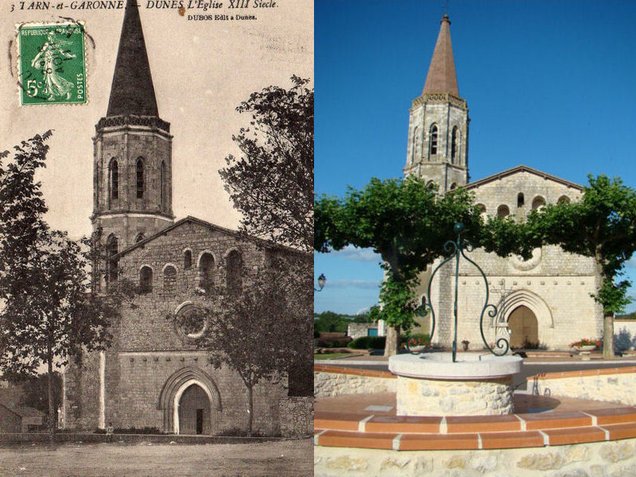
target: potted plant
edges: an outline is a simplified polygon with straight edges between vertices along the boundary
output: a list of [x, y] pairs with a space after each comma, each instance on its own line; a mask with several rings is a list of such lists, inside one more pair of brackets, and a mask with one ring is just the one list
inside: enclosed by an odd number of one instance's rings
[[599, 340], [594, 339], [582, 338], [582, 339], [571, 344], [571, 347], [575, 348], [580, 351], [591, 351], [597, 348], [598, 342]]

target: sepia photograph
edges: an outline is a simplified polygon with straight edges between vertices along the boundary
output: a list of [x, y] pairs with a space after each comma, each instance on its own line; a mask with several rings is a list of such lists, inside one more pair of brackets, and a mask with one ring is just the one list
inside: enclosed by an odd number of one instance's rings
[[0, 475], [47, 476], [300, 476], [313, 474], [312, 289], [314, 100], [313, 71], [313, 2], [304, 0], [157, 1], [151, 0], [10, 2], [2, 3], [1, 38], [4, 52], [0, 80]]

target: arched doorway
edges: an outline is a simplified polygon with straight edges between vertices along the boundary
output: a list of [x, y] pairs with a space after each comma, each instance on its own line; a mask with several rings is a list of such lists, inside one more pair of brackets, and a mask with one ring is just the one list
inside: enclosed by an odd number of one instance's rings
[[179, 424], [178, 426], [180, 434], [210, 434], [210, 402], [208, 394], [197, 384], [192, 384], [184, 390], [180, 397], [178, 406]]
[[510, 346], [514, 348], [520, 348], [530, 346], [536, 346], [539, 344], [538, 329], [538, 321], [533, 311], [528, 307], [521, 305], [514, 309], [510, 315], [508, 321], [508, 326], [511, 331]]
[[[163, 411], [163, 428], [164, 432], [179, 434], [184, 433], [191, 433], [196, 434], [198, 429], [205, 434], [214, 434], [218, 432], [222, 419], [223, 410], [220, 393], [216, 384], [209, 375], [199, 368], [189, 366], [180, 369], [168, 378], [161, 391], [157, 405], [158, 409]], [[197, 430], [197, 422], [203, 419], [203, 423]], [[185, 421], [186, 428], [183, 427]]]

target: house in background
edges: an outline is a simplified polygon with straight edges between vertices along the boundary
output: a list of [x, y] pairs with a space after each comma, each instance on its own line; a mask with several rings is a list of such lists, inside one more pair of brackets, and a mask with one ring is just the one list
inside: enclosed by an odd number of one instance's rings
[[30, 407], [22, 406], [16, 406], [0, 402], [0, 433], [20, 433], [33, 432], [41, 429], [44, 423], [44, 414], [38, 410]]

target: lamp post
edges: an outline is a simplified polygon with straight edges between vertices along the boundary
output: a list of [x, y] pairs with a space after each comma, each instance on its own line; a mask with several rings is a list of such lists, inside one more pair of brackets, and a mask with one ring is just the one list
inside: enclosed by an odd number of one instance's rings
[[325, 275], [321, 273], [318, 278], [317, 280], [318, 288], [315, 288], [314, 286], [314, 291], [319, 292], [323, 289], [325, 285], [327, 280]]

